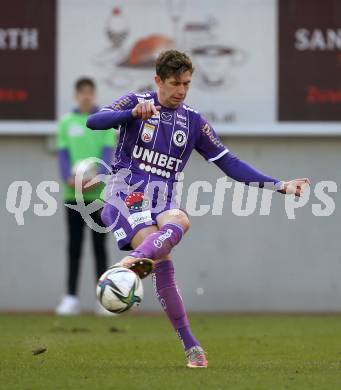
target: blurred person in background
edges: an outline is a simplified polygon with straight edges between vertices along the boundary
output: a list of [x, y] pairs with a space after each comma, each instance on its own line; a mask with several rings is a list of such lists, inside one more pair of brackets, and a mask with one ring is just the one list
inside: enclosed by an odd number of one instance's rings
[[[114, 131], [106, 132], [93, 132], [85, 126], [88, 116], [98, 110], [95, 104], [96, 94], [96, 84], [91, 78], [79, 78], [75, 84], [75, 99], [77, 106], [72, 112], [64, 116], [58, 124], [57, 145], [60, 174], [64, 185], [64, 198], [65, 204], [76, 204], [75, 183], [75, 175], [79, 169], [83, 169], [82, 196], [86, 205], [100, 199], [104, 184], [100, 182], [87, 188], [86, 184], [97, 174], [107, 173], [103, 165], [88, 167], [86, 176], [84, 168], [79, 168], [87, 158], [92, 157], [99, 158], [110, 165], [113, 154], [113, 148], [116, 140]], [[75, 315], [80, 313], [80, 303], [77, 293], [81, 256], [85, 222], [80, 213], [76, 210], [66, 207], [67, 237], [67, 292], [56, 309], [56, 314], [63, 315]], [[107, 268], [107, 252], [105, 246], [106, 234], [99, 233], [91, 229], [97, 280]], [[101, 209], [91, 215], [94, 221], [99, 225], [103, 226], [100, 216]], [[97, 301], [95, 311], [98, 315], [107, 313]]]

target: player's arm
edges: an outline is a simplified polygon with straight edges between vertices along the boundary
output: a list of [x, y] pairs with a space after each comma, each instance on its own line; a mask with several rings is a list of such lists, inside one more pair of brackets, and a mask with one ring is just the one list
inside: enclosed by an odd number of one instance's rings
[[262, 188], [272, 189], [272, 190], [287, 194], [294, 194], [299, 197], [303, 192], [302, 187], [306, 184], [310, 184], [309, 178], [297, 179], [285, 182], [273, 177], [266, 175], [249, 164], [241, 160], [224, 146], [214, 130], [204, 118], [200, 117], [198, 124], [198, 136], [196, 146], [196, 150], [207, 160], [214, 163], [228, 176], [237, 181], [242, 182], [248, 185], [258, 186]]
[[161, 106], [155, 106], [153, 103], [149, 102], [141, 102], [136, 105], [132, 111], [132, 114], [134, 118], [143, 119], [141, 120], [146, 120], [157, 114], [158, 112], [161, 108]]
[[247, 185], [256, 185], [260, 187], [274, 190], [284, 194], [294, 194], [300, 197], [303, 193], [303, 186], [311, 183], [308, 178], [296, 179], [287, 182], [266, 175], [260, 171], [240, 159], [229, 151], [214, 162], [225, 174], [237, 181], [245, 183]]
[[134, 94], [129, 94], [118, 99], [111, 105], [103, 108], [98, 112], [89, 116], [87, 122], [87, 127], [93, 130], [104, 130], [117, 127], [126, 123], [128, 123], [136, 119], [140, 119], [145, 120], [157, 114], [161, 107], [157, 106], [150, 102], [138, 102]]
[[137, 103], [137, 100], [134, 94], [130, 94], [123, 96], [116, 100], [110, 105], [104, 107], [96, 113], [89, 116], [86, 123], [87, 127], [93, 130], [105, 130], [118, 127], [127, 123], [134, 120], [133, 110]]

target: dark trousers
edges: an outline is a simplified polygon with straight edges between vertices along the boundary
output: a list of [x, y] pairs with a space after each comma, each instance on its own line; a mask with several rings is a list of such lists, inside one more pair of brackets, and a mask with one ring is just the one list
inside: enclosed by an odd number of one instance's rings
[[[78, 279], [82, 250], [82, 246], [84, 235], [84, 227], [87, 226], [81, 214], [76, 210], [66, 207], [68, 242], [68, 260], [67, 293], [73, 295], [77, 295]], [[105, 246], [106, 233], [99, 233], [91, 229], [93, 248], [93, 252], [95, 260], [95, 264], [97, 279], [107, 270], [107, 252]], [[104, 226], [101, 220], [100, 215], [101, 209], [90, 215], [98, 225]], [[69, 204], [77, 204], [69, 201], [65, 202]]]

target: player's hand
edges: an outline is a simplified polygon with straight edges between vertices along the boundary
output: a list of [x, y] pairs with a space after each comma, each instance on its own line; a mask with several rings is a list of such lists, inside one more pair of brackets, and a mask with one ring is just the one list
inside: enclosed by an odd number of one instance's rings
[[144, 120], [146, 120], [150, 118], [154, 115], [158, 115], [157, 114], [159, 110], [160, 112], [161, 106], [156, 106], [153, 104], [149, 102], [143, 102], [137, 104], [132, 111], [132, 113], [133, 117], [138, 118]]
[[279, 192], [286, 194], [293, 194], [298, 197], [301, 197], [303, 194], [305, 185], [306, 186], [310, 186], [310, 180], [307, 178], [302, 178], [300, 179], [295, 179], [290, 181], [284, 182], [283, 183], [283, 187]]
[[102, 183], [103, 182], [96, 177], [93, 178], [88, 180], [83, 180], [82, 185], [82, 191], [85, 192], [86, 192], [93, 189]]

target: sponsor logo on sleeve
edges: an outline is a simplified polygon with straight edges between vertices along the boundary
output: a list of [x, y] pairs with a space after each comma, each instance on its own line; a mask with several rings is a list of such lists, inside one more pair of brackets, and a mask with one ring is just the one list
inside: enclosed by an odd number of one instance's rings
[[130, 105], [134, 104], [133, 103], [132, 99], [129, 97], [127, 96], [119, 100], [114, 103], [113, 108], [116, 110], [121, 110], [125, 109]]
[[223, 145], [218, 137], [213, 133], [212, 129], [207, 122], [202, 128], [201, 130], [209, 139], [215, 146], [219, 147], [223, 147]]

